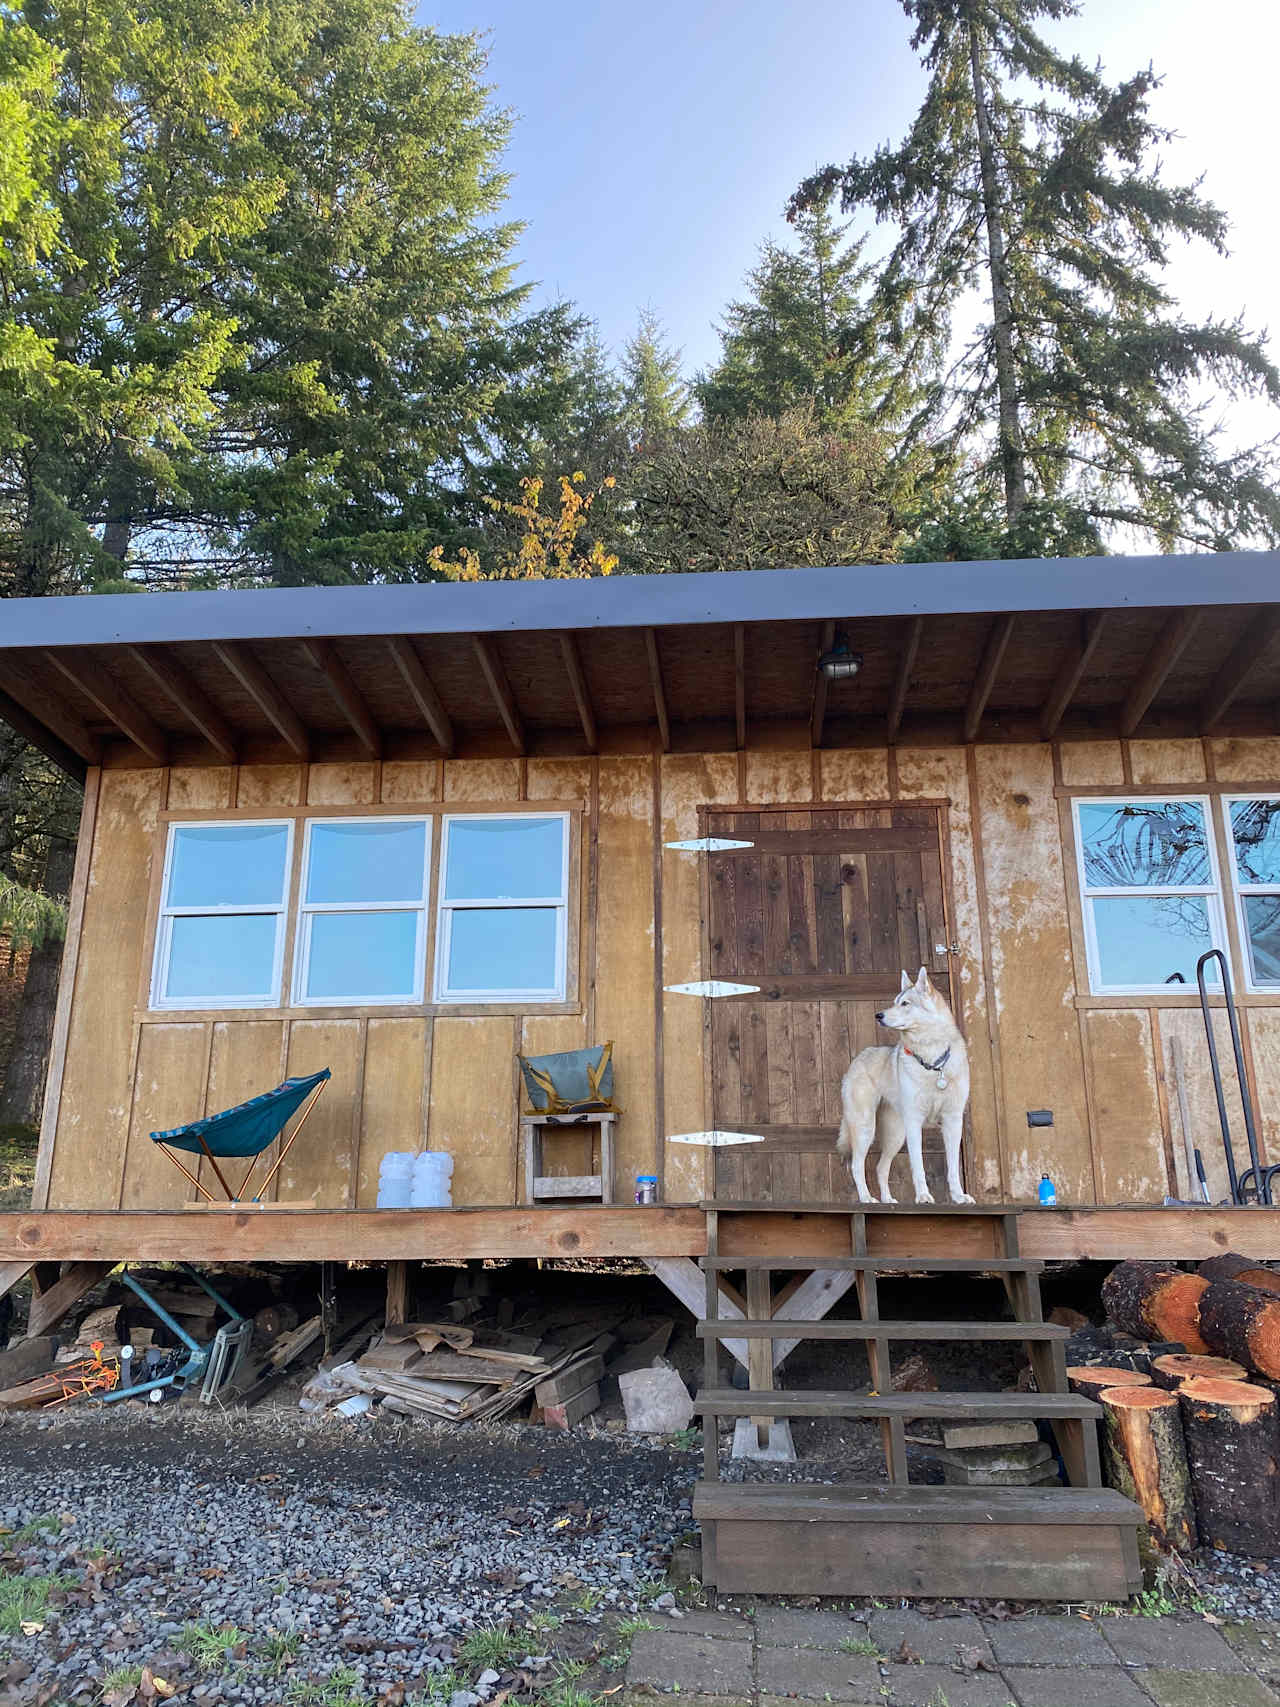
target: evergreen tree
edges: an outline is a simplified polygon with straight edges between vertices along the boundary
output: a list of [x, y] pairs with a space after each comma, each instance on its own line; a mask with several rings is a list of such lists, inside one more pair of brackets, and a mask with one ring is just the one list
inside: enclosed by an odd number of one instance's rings
[[686, 425], [691, 411], [689, 391], [681, 376], [681, 354], [666, 343], [661, 323], [653, 313], [647, 310], [641, 313], [636, 334], [627, 344], [622, 365], [624, 414], [633, 442], [648, 443]]
[[[844, 211], [868, 209], [897, 233], [869, 300], [867, 320], [887, 342], [895, 364], [881, 409], [907, 412], [903, 449], [931, 443], [946, 473], [961, 469], [962, 509], [998, 491], [1005, 525], [993, 548], [1010, 555], [1095, 548], [1116, 528], [1154, 537], [1161, 545], [1218, 548], [1280, 537], [1280, 509], [1270, 448], [1234, 452], [1222, 446], [1205, 401], [1209, 390], [1280, 401], [1280, 375], [1238, 319], [1193, 324], [1181, 316], [1160, 274], [1174, 245], [1196, 238], [1225, 253], [1226, 219], [1191, 186], [1164, 184], [1155, 152], [1170, 136], [1149, 117], [1150, 69], [1113, 88], [1096, 69], [1055, 52], [1034, 26], [1076, 14], [1074, 0], [901, 0], [930, 79], [923, 104], [903, 143], [816, 173], [792, 199], [795, 218], [838, 191]], [[953, 340], [957, 320], [966, 322], [976, 290], [983, 300], [976, 335]]]
[[776, 417], [791, 408], [811, 405], [824, 425], [833, 426], [865, 414], [874, 382], [873, 358], [865, 346], [865, 312], [862, 297], [870, 270], [861, 259], [862, 243], [847, 242], [848, 226], [833, 222], [827, 201], [819, 200], [796, 214], [797, 247], [792, 250], [767, 241], [748, 280], [750, 296], [729, 305], [721, 332], [722, 353], [718, 364], [698, 380], [697, 395], [707, 419], [738, 419], [755, 412]]

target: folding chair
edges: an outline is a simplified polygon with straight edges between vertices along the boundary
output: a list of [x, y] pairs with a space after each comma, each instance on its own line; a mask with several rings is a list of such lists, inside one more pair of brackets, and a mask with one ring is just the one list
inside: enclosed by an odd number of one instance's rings
[[[150, 1133], [151, 1139], [207, 1200], [216, 1201], [214, 1196], [172, 1151], [178, 1150], [207, 1159], [229, 1202], [241, 1202], [260, 1156], [279, 1137], [291, 1116], [311, 1098], [269, 1173], [249, 1201], [259, 1202], [280, 1168], [331, 1074], [327, 1068], [307, 1077], [288, 1079], [277, 1087], [242, 1104], [178, 1128]], [[239, 1187], [234, 1192], [219, 1166], [219, 1159], [253, 1158]]]

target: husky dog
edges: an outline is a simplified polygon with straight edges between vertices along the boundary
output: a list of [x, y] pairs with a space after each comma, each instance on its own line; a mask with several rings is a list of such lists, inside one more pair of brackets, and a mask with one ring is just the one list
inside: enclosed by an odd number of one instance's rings
[[874, 1202], [866, 1183], [864, 1163], [875, 1138], [880, 1140], [877, 1174], [880, 1202], [894, 1203], [889, 1184], [891, 1163], [906, 1141], [916, 1203], [934, 1202], [926, 1183], [922, 1158], [922, 1127], [940, 1124], [944, 1138], [949, 1196], [955, 1204], [973, 1203], [974, 1199], [963, 1190], [959, 1169], [963, 1117], [969, 1093], [969, 1066], [965, 1043], [946, 1000], [935, 990], [923, 965], [914, 983], [902, 972], [900, 993], [892, 1005], [876, 1015], [877, 1022], [900, 1035], [896, 1046], [871, 1046], [859, 1052], [846, 1071], [841, 1082], [842, 1118], [837, 1149], [847, 1164], [861, 1203]]

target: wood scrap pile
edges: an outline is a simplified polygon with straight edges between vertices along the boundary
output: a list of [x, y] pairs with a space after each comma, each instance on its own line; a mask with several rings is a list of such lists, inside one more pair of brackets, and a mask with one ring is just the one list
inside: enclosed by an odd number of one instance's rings
[[[596, 1343], [601, 1337], [593, 1323], [562, 1340], [448, 1321], [388, 1325], [367, 1353], [332, 1370], [333, 1378], [354, 1391], [376, 1396], [389, 1411], [453, 1421], [498, 1420], [511, 1414], [541, 1386], [556, 1405], [589, 1392], [591, 1381], [573, 1387], [574, 1370], [603, 1369]], [[585, 1415], [599, 1403], [598, 1387], [589, 1403], [576, 1414]]]
[[1143, 1506], [1155, 1545], [1181, 1552], [1200, 1544], [1261, 1557], [1280, 1556], [1280, 1273], [1231, 1253], [1206, 1260], [1194, 1273], [1171, 1264], [1136, 1261], [1118, 1263], [1102, 1286], [1109, 1326], [1096, 1338], [1099, 1351], [1067, 1368], [1071, 1387], [1102, 1404], [1108, 1480]]

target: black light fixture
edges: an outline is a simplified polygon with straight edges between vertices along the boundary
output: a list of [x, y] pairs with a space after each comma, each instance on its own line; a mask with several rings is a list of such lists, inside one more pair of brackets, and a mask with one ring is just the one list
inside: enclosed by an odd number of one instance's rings
[[847, 634], [840, 630], [835, 633], [833, 647], [821, 655], [818, 661], [818, 668], [828, 680], [844, 680], [853, 678], [859, 673], [863, 662], [862, 654], [850, 650]]

